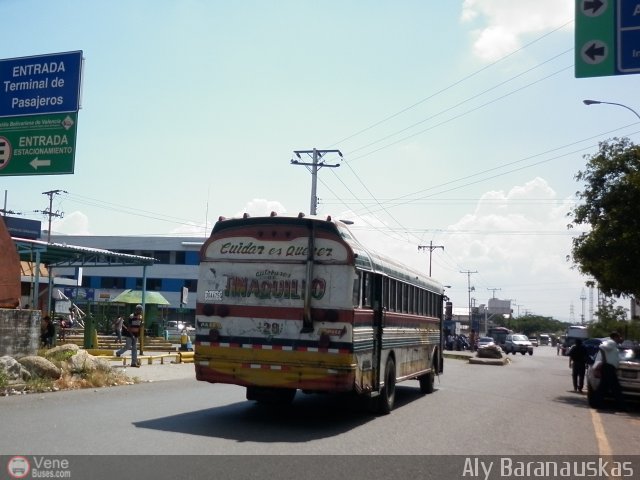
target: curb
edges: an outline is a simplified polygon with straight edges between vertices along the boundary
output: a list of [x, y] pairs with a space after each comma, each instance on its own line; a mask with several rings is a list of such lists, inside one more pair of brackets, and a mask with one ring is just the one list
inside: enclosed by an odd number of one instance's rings
[[483, 358], [475, 357], [469, 358], [469, 364], [477, 364], [492, 365], [503, 366], [508, 365], [512, 361], [506, 356], [502, 358]]

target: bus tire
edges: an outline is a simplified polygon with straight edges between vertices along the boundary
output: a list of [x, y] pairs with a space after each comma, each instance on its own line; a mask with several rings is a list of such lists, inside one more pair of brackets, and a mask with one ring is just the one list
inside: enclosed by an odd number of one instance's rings
[[431, 394], [434, 390], [434, 382], [435, 376], [433, 370], [432, 371], [419, 377], [418, 378], [420, 388], [420, 392], [424, 394]]
[[385, 369], [384, 386], [378, 398], [378, 413], [383, 414], [389, 414], [394, 407], [395, 397], [396, 376], [395, 367], [395, 363], [391, 355], [387, 360]]

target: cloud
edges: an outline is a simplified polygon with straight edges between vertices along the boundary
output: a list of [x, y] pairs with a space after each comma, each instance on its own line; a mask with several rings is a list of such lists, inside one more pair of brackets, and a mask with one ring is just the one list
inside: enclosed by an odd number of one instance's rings
[[526, 2], [510, 0], [465, 0], [462, 7], [461, 22], [471, 24], [474, 28], [473, 35], [475, 39], [473, 47], [474, 54], [485, 61], [494, 61], [522, 46], [524, 37], [530, 34], [537, 34], [557, 27], [569, 21], [573, 17], [574, 5], [573, 0], [538, 0], [534, 2]]
[[[247, 202], [242, 210], [232, 215], [234, 218], [241, 217], [245, 212], [252, 216], [269, 216], [271, 212], [275, 212], [280, 215], [286, 214], [286, 208], [280, 202], [263, 199], [254, 199]], [[208, 220], [206, 225], [199, 223], [188, 223], [170, 231], [168, 235], [183, 236], [190, 236], [209, 237], [214, 224], [218, 218]]]
[[[491, 295], [487, 288], [500, 288], [497, 298], [515, 299], [530, 312], [567, 321], [571, 301], [578, 303], [585, 280], [566, 258], [570, 254], [572, 237], [578, 231], [566, 229], [570, 220], [566, 215], [574, 206], [573, 200], [560, 198], [547, 181], [541, 178], [535, 178], [522, 185], [516, 185], [505, 191], [489, 191], [482, 195], [473, 209], [440, 231], [429, 233], [434, 245], [443, 245], [445, 250], [434, 250], [432, 256], [432, 276], [446, 285], [453, 285], [450, 295], [457, 306], [466, 306], [468, 301], [468, 278], [460, 272], [467, 270], [478, 273], [471, 275], [471, 285], [475, 286], [474, 296], [479, 304], [486, 304]], [[355, 221], [352, 229], [355, 236], [372, 249], [396, 259], [425, 273], [429, 271], [429, 251], [419, 251], [416, 238], [390, 232], [391, 227], [371, 218], [361, 217], [345, 212], [338, 218], [348, 218]]]
[[239, 217], [246, 213], [252, 216], [267, 216], [274, 212], [278, 214], [286, 214], [286, 209], [280, 202], [263, 199], [253, 199], [247, 203], [243, 210], [233, 215]]
[[[89, 226], [89, 218], [83, 213], [79, 211], [75, 211], [67, 215], [64, 218], [52, 221], [51, 229], [52, 233], [68, 235], [92, 235]], [[47, 224], [43, 223], [43, 228], [47, 228]]]

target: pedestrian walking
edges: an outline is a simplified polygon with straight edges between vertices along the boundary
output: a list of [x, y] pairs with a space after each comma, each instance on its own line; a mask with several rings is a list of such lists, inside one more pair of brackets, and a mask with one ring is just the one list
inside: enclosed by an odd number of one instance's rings
[[52, 346], [55, 335], [55, 326], [51, 320], [50, 316], [45, 316], [43, 319], [43, 323], [41, 327], [41, 334], [40, 338], [42, 346], [49, 348]]
[[113, 322], [113, 327], [117, 338], [116, 338], [118, 343], [122, 343], [122, 332], [123, 328], [124, 318], [121, 314]]
[[582, 393], [584, 384], [584, 379], [588, 357], [588, 353], [581, 339], [576, 339], [576, 341], [569, 353], [569, 366], [572, 370], [572, 379], [574, 392]]
[[141, 333], [144, 324], [143, 317], [143, 309], [141, 305], [137, 305], [134, 312], [129, 317], [125, 326], [129, 336], [127, 338], [125, 345], [115, 353], [117, 357], [121, 356], [126, 351], [130, 349], [131, 351], [131, 367], [140, 367], [140, 363], [138, 360], [138, 339]]

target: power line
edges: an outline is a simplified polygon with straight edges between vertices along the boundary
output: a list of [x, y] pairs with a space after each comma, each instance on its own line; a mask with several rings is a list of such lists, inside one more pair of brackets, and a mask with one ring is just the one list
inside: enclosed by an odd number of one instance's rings
[[575, 21], [572, 19], [517, 49], [492, 62], [485, 66], [430, 95], [395, 113], [386, 117], [381, 120], [346, 137], [339, 141], [333, 143], [332, 145], [340, 144], [392, 119], [437, 96], [466, 81], [470, 79], [514, 55], [522, 51], [543, 39], [562, 29]]
[[[439, 91], [431, 95], [396, 113], [370, 126], [365, 128], [346, 138], [336, 143], [341, 143], [360, 134], [397, 116], [409, 110], [431, 98], [432, 98], [443, 92], [464, 81], [476, 75], [486, 69], [487, 69], [514, 54], [528, 47], [542, 39], [563, 28], [574, 20], [569, 21], [542, 36], [532, 41], [518, 49], [510, 53], [470, 75], [462, 79], [446, 88]], [[385, 207], [378, 202], [373, 195], [362, 181], [355, 171], [350, 167], [349, 162], [344, 161], [346, 165], [347, 164], [352, 172], [356, 177], [361, 184], [365, 187], [365, 189], [371, 196], [379, 205], [396, 223], [400, 224], [396, 218], [387, 211]], [[547, 63], [552, 60], [566, 53], [566, 51], [544, 62], [540, 65]], [[520, 76], [534, 69], [532, 68], [518, 75]], [[345, 183], [340, 180], [347, 189], [350, 193], [352, 191], [347, 187]], [[472, 98], [475, 98], [487, 92], [488, 90], [484, 92]], [[370, 211], [370, 209], [363, 204], [365, 210]], [[512, 77], [508, 82], [512, 80], [517, 77]], [[503, 82], [501, 85], [507, 82]], [[334, 175], [338, 178], [338, 175]], [[472, 100], [469, 99], [465, 101]]]
[[[465, 99], [450, 107], [446, 108], [404, 128], [392, 133], [349, 152], [350, 156], [359, 151], [393, 137], [413, 128], [452, 110], [486, 94], [491, 91], [496, 89], [534, 70], [559, 57], [575, 50], [571, 48], [514, 76], [483, 91]], [[538, 80], [534, 82], [519, 88], [510, 93], [496, 98], [477, 107], [436, 125], [428, 129], [434, 128], [455, 119], [491, 104], [521, 90], [541, 81]], [[552, 76], [574, 66], [572, 65], [550, 75]], [[358, 159], [369, 154], [366, 154], [354, 159]], [[417, 134], [422, 133], [427, 130], [423, 130]], [[550, 77], [544, 77], [543, 80]]]

